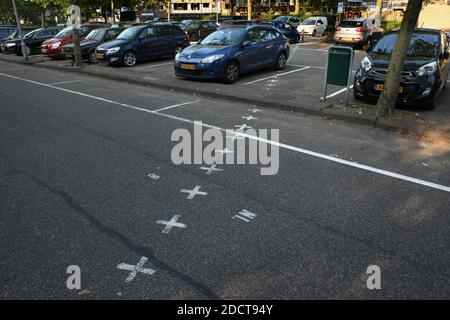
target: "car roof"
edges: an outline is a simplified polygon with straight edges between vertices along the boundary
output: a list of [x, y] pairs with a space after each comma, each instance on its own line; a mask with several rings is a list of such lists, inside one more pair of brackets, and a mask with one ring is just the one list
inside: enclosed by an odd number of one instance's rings
[[347, 18], [349, 19], [344, 19], [341, 21], [359, 21], [361, 22], [369, 19], [366, 18]]

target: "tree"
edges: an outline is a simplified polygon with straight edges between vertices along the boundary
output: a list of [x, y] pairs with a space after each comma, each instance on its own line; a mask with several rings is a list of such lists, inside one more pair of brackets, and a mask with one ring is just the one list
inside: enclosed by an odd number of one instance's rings
[[299, 14], [300, 10], [300, 0], [295, 0], [295, 12], [293, 13], [298, 14]]
[[395, 106], [397, 100], [400, 84], [402, 70], [410, 41], [416, 26], [417, 22], [422, 6], [423, 0], [409, 0], [407, 6], [400, 29], [398, 33], [397, 40], [393, 52], [392, 52], [387, 74], [383, 89], [377, 103], [377, 108], [378, 116], [384, 116], [391, 115]]

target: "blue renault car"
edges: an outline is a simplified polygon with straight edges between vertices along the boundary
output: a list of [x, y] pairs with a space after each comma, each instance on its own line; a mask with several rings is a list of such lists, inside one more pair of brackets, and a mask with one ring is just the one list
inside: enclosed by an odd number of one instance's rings
[[265, 68], [271, 68], [277, 70], [283, 70], [286, 66], [286, 62], [289, 56], [289, 40], [278, 30], [270, 26], [255, 25], [253, 26], [232, 26], [221, 29], [211, 34], [200, 43], [188, 47], [176, 55], [174, 62], [175, 74], [180, 77], [202, 79], [210, 79], [221, 80], [226, 83], [232, 83], [236, 81], [241, 74]]
[[157, 23], [153, 24], [141, 25], [128, 28], [118, 35], [116, 39], [102, 44], [96, 48], [95, 55], [98, 62], [106, 62], [110, 64], [118, 64], [130, 67], [134, 66], [137, 62], [157, 58], [168, 56], [173, 57], [179, 52], [190, 44], [188, 35], [179, 27], [168, 23]]

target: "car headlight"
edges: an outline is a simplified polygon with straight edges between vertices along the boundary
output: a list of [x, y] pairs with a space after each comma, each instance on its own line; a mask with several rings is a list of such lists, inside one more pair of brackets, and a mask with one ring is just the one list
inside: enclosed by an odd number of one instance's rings
[[181, 54], [181, 52], [178, 52], [175, 56], [175, 60], [178, 60], [180, 58]]
[[113, 47], [108, 49], [107, 48], [106, 54], [109, 55], [107, 54], [112, 54], [117, 53], [120, 49], [120, 47]]
[[226, 55], [222, 54], [218, 54], [220, 55], [214, 55], [204, 58], [203, 58], [201, 62], [204, 63], [211, 63], [217, 60], [221, 59]]
[[62, 42], [58, 42], [54, 43], [51, 47], [52, 49], [56, 49], [59, 48], [59, 47], [61, 43]]
[[372, 62], [368, 56], [366, 56], [361, 62], [361, 68], [365, 70], [365, 71], [369, 71], [372, 67]]
[[14, 43], [8, 43], [7, 42], [6, 47], [13, 47], [17, 45]]
[[437, 69], [437, 64], [434, 60], [433, 62], [427, 64], [417, 69], [416, 74], [419, 76], [428, 76], [434, 73]]

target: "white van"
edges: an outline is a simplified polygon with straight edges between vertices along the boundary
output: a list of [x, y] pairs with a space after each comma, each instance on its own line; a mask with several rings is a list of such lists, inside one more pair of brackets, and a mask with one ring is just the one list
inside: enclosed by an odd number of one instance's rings
[[328, 22], [326, 17], [311, 17], [309, 18], [304, 20], [297, 28], [298, 32], [300, 33], [304, 32], [305, 34], [313, 36], [313, 37], [317, 36], [321, 36], [325, 35], [326, 29]]

